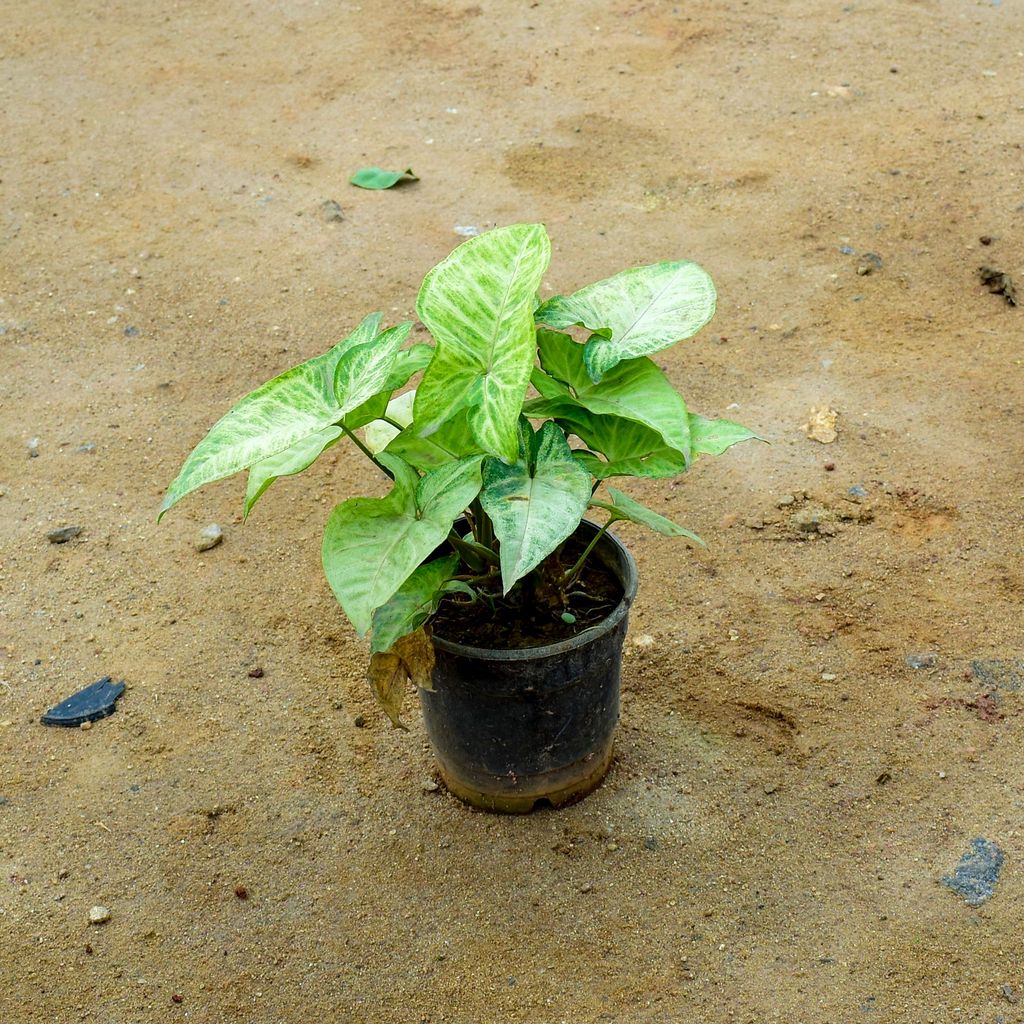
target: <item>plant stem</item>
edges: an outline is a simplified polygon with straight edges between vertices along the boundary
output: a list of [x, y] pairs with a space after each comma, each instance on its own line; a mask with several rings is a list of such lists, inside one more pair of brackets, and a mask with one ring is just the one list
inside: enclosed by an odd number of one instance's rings
[[352, 431], [342, 423], [338, 423], [342, 430], [355, 444], [367, 458], [371, 460], [381, 471], [391, 479], [394, 480], [394, 474], [373, 455], [369, 450]]
[[406, 428], [403, 425], [392, 419], [386, 415], [382, 415], [380, 419], [391, 426], [400, 431], [404, 430]]
[[611, 518], [599, 531], [585, 549], [573, 567], [562, 576], [560, 581], [563, 588], [567, 587], [574, 582], [582, 569], [588, 557], [612, 524], [617, 519]]

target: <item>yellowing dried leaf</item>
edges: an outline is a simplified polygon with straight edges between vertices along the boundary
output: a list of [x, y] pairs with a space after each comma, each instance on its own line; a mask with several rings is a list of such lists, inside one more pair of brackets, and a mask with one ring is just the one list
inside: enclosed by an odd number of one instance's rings
[[836, 425], [838, 414], [835, 410], [825, 405], [818, 407], [812, 407], [808, 415], [808, 421], [799, 428], [807, 434], [808, 438], [826, 444], [835, 442], [837, 438], [837, 432]]
[[409, 681], [409, 675], [404, 662], [398, 654], [390, 652], [378, 652], [371, 656], [368, 674], [369, 685], [376, 699], [396, 727], [403, 729], [408, 728], [399, 720], [404, 700], [406, 687]]
[[401, 638], [394, 643], [392, 649], [402, 660], [406, 670], [413, 683], [418, 687], [429, 691], [433, 691], [432, 674], [434, 663], [434, 648], [424, 629], [421, 628]]

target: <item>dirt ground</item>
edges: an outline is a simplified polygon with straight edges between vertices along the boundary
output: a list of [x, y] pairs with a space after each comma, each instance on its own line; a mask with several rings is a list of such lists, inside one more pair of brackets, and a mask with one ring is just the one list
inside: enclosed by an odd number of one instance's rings
[[[980, 285], [982, 263], [1023, 278], [1024, 13], [1010, 0], [588, 2], [152, 3], [7, 0], [0, 46], [0, 1018], [6, 1022], [387, 1022], [1016, 1022], [1024, 1020], [1024, 836], [1021, 449], [1023, 313]], [[454, 227], [545, 221], [555, 250], [544, 294], [568, 291], [626, 266], [685, 256], [704, 264], [719, 285], [719, 314], [709, 329], [660, 358], [697, 412], [739, 419], [772, 441], [701, 462], [686, 479], [629, 485], [629, 491], [705, 536], [707, 552], [624, 528], [642, 575], [627, 648], [619, 754], [604, 787], [572, 809], [507, 819], [471, 812], [436, 788], [421, 723], [394, 732], [362, 682], [366, 651], [335, 605], [319, 568], [319, 533], [334, 501], [384, 487], [353, 450], [336, 448], [304, 479], [278, 482], [242, 529], [242, 480], [207, 488], [155, 525], [161, 492], [207, 427], [243, 392], [344, 336], [370, 310], [410, 317], [421, 275], [460, 241]], [[129, 684], [116, 714], [87, 731], [42, 728], [38, 715], [74, 690], [106, 674]], [[1006, 858], [992, 898], [975, 909], [940, 883], [978, 836], [998, 844]], [[415, 168], [420, 182], [374, 194], [345, 183], [362, 164]], [[837, 442], [824, 446], [799, 429], [821, 404], [839, 411]], [[194, 537], [210, 521], [224, 525], [224, 544], [198, 555]], [[81, 525], [78, 539], [53, 546], [47, 530]], [[333, 198], [345, 219], [327, 221], [320, 205]], [[109, 923], [89, 925], [93, 905], [109, 907]]]

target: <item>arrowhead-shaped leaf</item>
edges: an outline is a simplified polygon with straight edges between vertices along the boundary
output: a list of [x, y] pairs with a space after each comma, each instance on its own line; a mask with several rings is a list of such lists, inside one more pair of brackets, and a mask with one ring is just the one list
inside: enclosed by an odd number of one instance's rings
[[604, 509], [612, 514], [613, 520], [626, 520], [643, 525], [664, 535], [672, 537], [684, 537], [706, 548], [705, 542], [695, 534], [650, 509], [609, 485], [608, 490], [612, 498], [612, 503], [591, 500], [591, 506]]
[[373, 339], [380, 324], [381, 314], [377, 313], [366, 318], [352, 334], [326, 353], [309, 360], [266, 383], [242, 399], [216, 423], [190, 455], [168, 490], [161, 508], [160, 517], [185, 495], [205, 484], [225, 478], [288, 449], [339, 420], [342, 413], [333, 388], [336, 367], [346, 354]]
[[373, 612], [388, 601], [423, 561], [447, 536], [453, 523], [479, 493], [481, 481], [479, 456], [447, 464], [421, 478], [406, 462], [386, 452], [377, 457], [395, 476], [393, 490], [381, 499], [353, 498], [334, 508], [325, 530], [322, 551], [324, 570], [332, 590], [360, 635], [370, 627]]
[[581, 325], [596, 334], [587, 342], [585, 356], [588, 373], [594, 381], [599, 381], [620, 362], [659, 351], [698, 332], [715, 315], [716, 293], [710, 276], [697, 264], [687, 261], [673, 261], [630, 269], [584, 288], [569, 296], [554, 296], [536, 311], [536, 321], [560, 329]]
[[436, 610], [446, 591], [444, 585], [455, 572], [460, 560], [458, 555], [450, 555], [427, 563], [417, 568], [386, 603], [375, 610], [372, 619], [372, 633], [371, 652], [389, 651], [396, 641], [420, 628]]
[[411, 377], [425, 369], [433, 356], [434, 350], [432, 345], [419, 343], [398, 352], [395, 361], [382, 390], [345, 415], [345, 426], [351, 430], [360, 428], [384, 415], [393, 392], [407, 384]]
[[675, 449], [688, 461], [690, 453], [689, 419], [685, 403], [657, 365], [645, 357], [628, 360], [617, 366], [596, 384], [589, 378], [584, 365], [584, 348], [567, 336], [557, 332], [542, 330], [537, 332], [541, 363], [547, 374], [571, 388], [571, 393], [561, 396], [596, 414], [616, 416], [642, 424], [659, 434], [665, 446]]
[[751, 439], [764, 440], [757, 435], [739, 424], [726, 420], [713, 420], [691, 413], [689, 417], [692, 450], [694, 454], [720, 455], [733, 445]]
[[519, 432], [518, 457], [511, 465], [491, 457], [484, 462], [484, 487], [480, 494], [481, 505], [492, 521], [498, 542], [504, 593], [508, 593], [516, 581], [535, 567], [576, 530], [587, 508], [591, 494], [590, 476], [575, 460], [562, 432], [555, 423], [547, 422], [536, 435], [525, 421]]
[[255, 504], [263, 494], [279, 477], [294, 475], [308, 468], [328, 447], [332, 446], [343, 433], [340, 427], [331, 426], [308, 436], [284, 451], [259, 462], [250, 467], [242, 518], [247, 518]]
[[492, 230], [463, 243], [426, 275], [418, 296], [417, 313], [437, 342], [436, 353], [417, 391], [415, 415], [419, 436], [427, 438], [457, 412], [467, 409], [470, 431], [484, 451], [511, 462], [517, 457], [516, 426], [536, 355], [532, 300], [550, 259], [550, 242], [542, 225], [525, 224]]

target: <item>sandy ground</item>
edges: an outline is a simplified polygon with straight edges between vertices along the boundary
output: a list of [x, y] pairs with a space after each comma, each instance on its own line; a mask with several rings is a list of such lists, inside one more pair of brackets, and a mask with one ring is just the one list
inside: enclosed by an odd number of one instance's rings
[[[1021, 713], [1021, 515], [1022, 313], [979, 285], [982, 262], [1023, 278], [1024, 14], [1014, 1], [652, 2], [102, 3], [6, 0], [0, 47], [0, 1018], [5, 1022], [532, 1022], [1021, 1022], [1024, 855]], [[471, 812], [434, 787], [422, 727], [393, 732], [361, 681], [366, 656], [321, 579], [318, 536], [334, 501], [384, 488], [353, 451], [336, 448], [307, 479], [276, 484], [243, 530], [240, 480], [194, 495], [157, 528], [158, 500], [188, 450], [239, 394], [342, 337], [369, 310], [409, 317], [421, 275], [460, 240], [453, 229], [538, 219], [547, 223], [555, 248], [545, 295], [659, 258], [693, 257], [716, 277], [721, 307], [713, 326], [662, 359], [696, 411], [740, 419], [773, 441], [702, 462], [684, 481], [640, 483], [630, 491], [704, 535], [707, 553], [624, 529], [643, 576], [628, 643], [619, 754], [605, 786], [577, 807], [512, 820]], [[42, 728], [37, 716], [68, 693], [107, 673], [129, 684], [116, 715], [85, 731]], [[1006, 859], [992, 899], [975, 909], [940, 884], [977, 836], [999, 844]], [[362, 164], [415, 168], [420, 182], [381, 194], [345, 182]], [[822, 446], [799, 430], [813, 404], [838, 410], [839, 441]], [[197, 555], [195, 533], [214, 520], [227, 532], [220, 548]], [[84, 527], [78, 539], [56, 547], [45, 534], [65, 524]], [[327, 199], [342, 204], [342, 223], [319, 215]], [[996, 659], [1001, 672], [978, 676], [970, 662]], [[87, 923], [95, 904], [111, 909], [108, 924]], [[913, 655], [935, 655], [932, 668], [910, 669]]]

